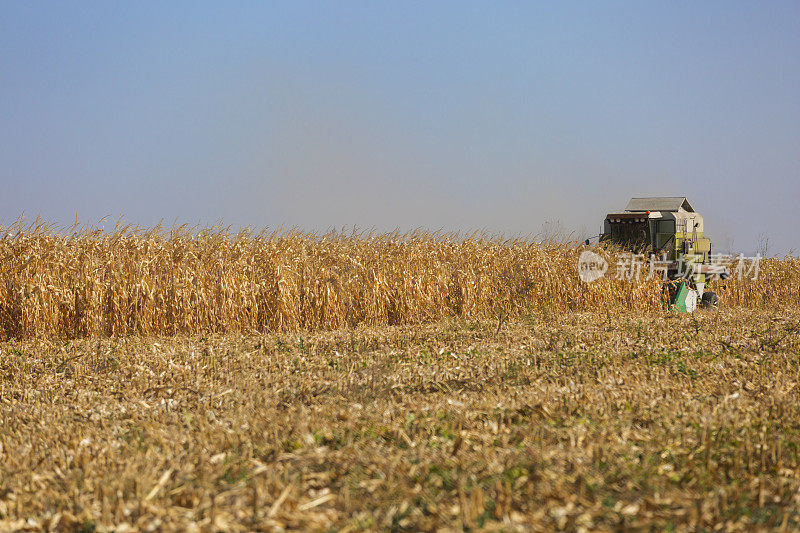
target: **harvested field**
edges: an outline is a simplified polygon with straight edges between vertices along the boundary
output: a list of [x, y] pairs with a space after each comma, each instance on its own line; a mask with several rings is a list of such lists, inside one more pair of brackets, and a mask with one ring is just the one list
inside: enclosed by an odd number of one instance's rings
[[657, 311], [537, 312], [518, 316], [498, 329], [495, 320], [444, 319], [432, 324], [351, 328], [330, 332], [83, 338], [27, 337], [3, 342], [0, 363], [0, 529], [88, 531], [119, 530], [343, 530], [386, 529], [585, 530], [652, 529], [741, 531], [800, 528], [800, 313], [790, 307], [780, 311], [731, 309], [680, 316]]

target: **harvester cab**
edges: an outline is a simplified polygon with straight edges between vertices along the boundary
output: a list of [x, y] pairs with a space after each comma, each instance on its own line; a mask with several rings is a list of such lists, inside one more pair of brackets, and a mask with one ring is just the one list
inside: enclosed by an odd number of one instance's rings
[[703, 217], [695, 211], [685, 197], [631, 198], [624, 211], [607, 214], [600, 242], [612, 243], [631, 253], [643, 254], [658, 265], [659, 272], [665, 280], [664, 288], [666, 301], [670, 308], [683, 312], [693, 312], [696, 307], [717, 307], [719, 297], [713, 292], [705, 290], [707, 278], [716, 275], [723, 279], [729, 277], [725, 266], [712, 264], [712, 247], [710, 239], [705, 237]]

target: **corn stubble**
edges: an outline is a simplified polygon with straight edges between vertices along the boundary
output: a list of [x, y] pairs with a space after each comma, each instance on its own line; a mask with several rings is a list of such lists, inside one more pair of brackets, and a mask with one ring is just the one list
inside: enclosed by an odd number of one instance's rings
[[[190, 334], [200, 332], [225, 333], [256, 333], [424, 323], [453, 317], [505, 319], [537, 311], [558, 312], [581, 310], [658, 310], [662, 289], [658, 279], [621, 280], [609, 275], [591, 284], [581, 283], [576, 272], [581, 246], [494, 238], [475, 234], [467, 238], [422, 232], [389, 235], [337, 234], [318, 235], [290, 232], [229, 234], [225, 229], [200, 231], [124, 228], [109, 232], [90, 227], [64, 235], [39, 222], [2, 229], [0, 244], [0, 338], [20, 338], [26, 336], [59, 336], [63, 337]], [[718, 287], [724, 304], [757, 308], [800, 305], [800, 262], [796, 257], [762, 260], [759, 281], [731, 281]], [[616, 264], [615, 254], [603, 251], [611, 265]]]
[[799, 391], [800, 312], [722, 311], [692, 317], [641, 313], [572, 313], [559, 317], [510, 321], [498, 334], [492, 322], [447, 321], [439, 325], [397, 326], [283, 335], [85, 339], [69, 342], [39, 339], [0, 343], [0, 530], [123, 531], [437, 530], [592, 530], [649, 529], [741, 531], [800, 528], [800, 418]]

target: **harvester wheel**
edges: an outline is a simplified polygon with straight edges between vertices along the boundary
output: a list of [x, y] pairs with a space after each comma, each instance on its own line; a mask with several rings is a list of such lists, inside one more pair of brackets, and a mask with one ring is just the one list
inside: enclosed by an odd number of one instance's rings
[[706, 309], [710, 309], [717, 308], [719, 301], [718, 296], [713, 292], [709, 291], [703, 293], [700, 304], [702, 308]]

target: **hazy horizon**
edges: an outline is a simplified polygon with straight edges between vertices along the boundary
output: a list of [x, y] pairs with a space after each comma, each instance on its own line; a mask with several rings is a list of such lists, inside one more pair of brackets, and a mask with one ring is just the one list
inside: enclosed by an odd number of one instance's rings
[[157, 3], [115, 4], [83, 2], [67, 5], [7, 1], [0, 10], [0, 224], [11, 224], [21, 213], [59, 224], [123, 219], [137, 225], [226, 223], [238, 227], [294, 227], [321, 232], [345, 226], [383, 231], [415, 229], [533, 235], [550, 230], [582, 237], [599, 233], [605, 213], [622, 210], [631, 196], [685, 196], [703, 216], [716, 251], [755, 252], [767, 235], [770, 255], [800, 250], [800, 3], [759, 4], [720, 2], [697, 4], [614, 3], [494, 4], [463, 3], [382, 5], [356, 2], [264, 4]]

